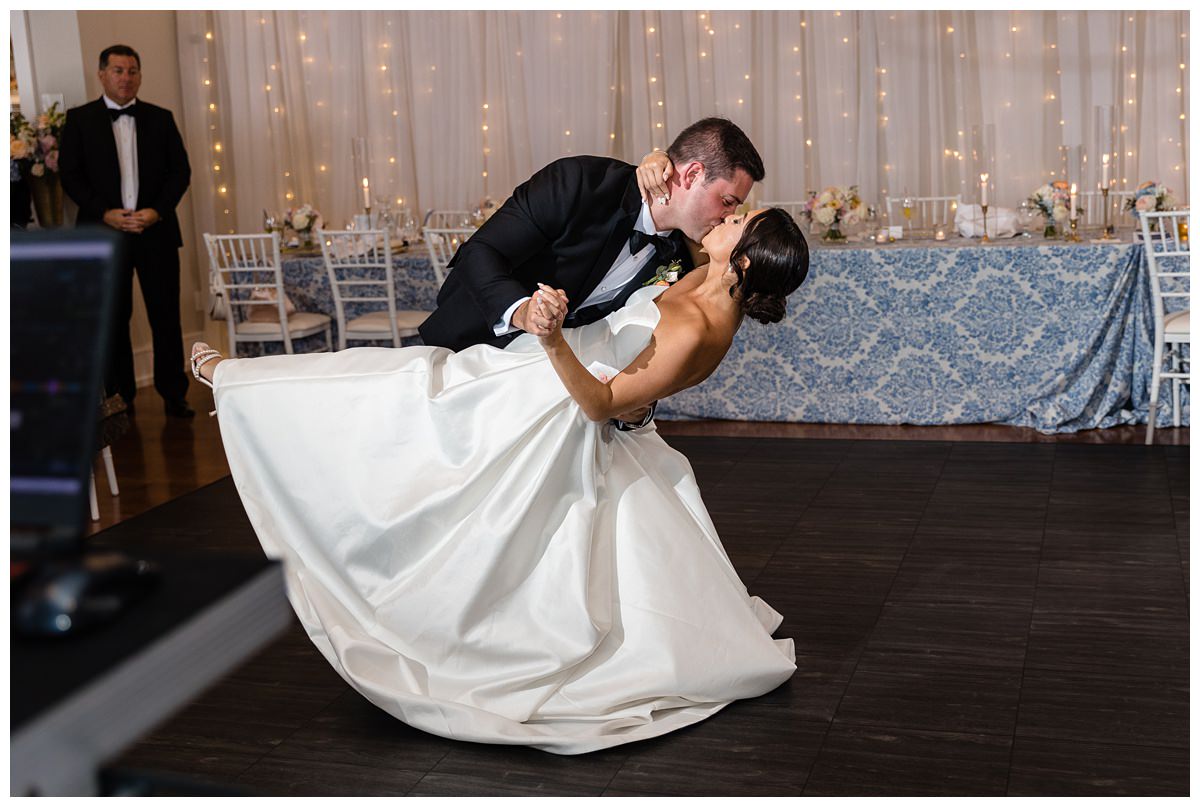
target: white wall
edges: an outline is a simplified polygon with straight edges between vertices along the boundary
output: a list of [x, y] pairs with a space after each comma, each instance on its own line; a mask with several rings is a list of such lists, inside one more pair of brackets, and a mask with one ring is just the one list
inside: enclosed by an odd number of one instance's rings
[[80, 48], [80, 34], [76, 11], [10, 11], [10, 24], [15, 56], [18, 64], [18, 79], [22, 108], [29, 118], [43, 111], [50, 103], [43, 103], [43, 96], [52, 96], [51, 102], [60, 96], [62, 100], [62, 108], [68, 108], [87, 101], [87, 91], [84, 79], [84, 65]]

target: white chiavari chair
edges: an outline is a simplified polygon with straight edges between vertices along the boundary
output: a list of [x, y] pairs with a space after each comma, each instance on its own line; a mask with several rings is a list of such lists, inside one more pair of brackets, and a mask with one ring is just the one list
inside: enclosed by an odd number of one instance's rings
[[[1181, 426], [1181, 385], [1185, 383], [1190, 387], [1190, 355], [1184, 355], [1185, 345], [1190, 352], [1190, 301], [1189, 244], [1180, 225], [1188, 226], [1189, 210], [1142, 213], [1139, 218], [1151, 288], [1154, 322], [1154, 351], [1146, 445], [1152, 444], [1159, 403], [1159, 390], [1164, 380], [1172, 380], [1173, 423], [1175, 427]], [[1167, 299], [1183, 299], [1189, 301], [1186, 308], [1167, 311]]]
[[[420, 310], [397, 310], [391, 246], [388, 232], [381, 230], [351, 231], [334, 231], [318, 230], [322, 253], [334, 300], [338, 327], [338, 350], [346, 349], [348, 341], [391, 341], [394, 347], [400, 347], [402, 337], [416, 336], [418, 327], [431, 312]], [[380, 306], [384, 309], [372, 311], [347, 320], [346, 303]]]
[[474, 218], [471, 212], [464, 210], [439, 210], [431, 209], [426, 212], [421, 228], [446, 229], [452, 228], [465, 229], [474, 228]]
[[[898, 197], [888, 196], [886, 201], [888, 222], [893, 225], [902, 224], [907, 228], [933, 229], [940, 225], [951, 227], [954, 223], [957, 209], [961, 204], [961, 194], [952, 196], [902, 196]], [[903, 204], [905, 197], [913, 201], [913, 213], [911, 220], [906, 220], [903, 215]], [[989, 222], [993, 218], [989, 215]]]
[[[331, 319], [328, 315], [311, 312], [289, 312], [283, 283], [279, 236], [278, 232], [269, 234], [237, 235], [204, 235], [210, 262], [210, 269], [228, 306], [227, 322], [231, 357], [237, 357], [237, 345], [246, 342], [282, 342], [286, 353], [294, 353], [293, 340], [324, 332], [327, 350], [332, 350]], [[251, 317], [251, 311], [266, 306], [275, 306], [279, 318]]]
[[[1086, 227], [1102, 227], [1104, 223], [1104, 201], [1103, 194], [1099, 191], [1086, 191], [1079, 194], [1079, 203], [1084, 209], [1080, 225]], [[1126, 200], [1135, 194], [1131, 191], [1110, 191], [1108, 198], [1109, 212], [1109, 223], [1115, 227], [1118, 223]]]
[[474, 233], [476, 229], [470, 228], [450, 227], [452, 228], [424, 228], [424, 239], [429, 251], [431, 263], [439, 286], [444, 282], [448, 268], [448, 264], [461, 244], [470, 238]]

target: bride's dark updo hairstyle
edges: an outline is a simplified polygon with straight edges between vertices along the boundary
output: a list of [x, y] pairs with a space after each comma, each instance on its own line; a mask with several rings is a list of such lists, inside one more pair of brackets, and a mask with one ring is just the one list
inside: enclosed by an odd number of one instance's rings
[[[775, 207], [766, 209], [749, 221], [730, 257], [730, 266], [739, 280], [730, 290], [731, 297], [740, 292], [742, 309], [745, 314], [764, 324], [779, 322], [786, 313], [786, 297], [802, 284], [808, 272], [809, 254], [807, 243], [799, 227], [785, 210]], [[745, 270], [741, 268], [742, 258], [747, 258], [749, 262]]]

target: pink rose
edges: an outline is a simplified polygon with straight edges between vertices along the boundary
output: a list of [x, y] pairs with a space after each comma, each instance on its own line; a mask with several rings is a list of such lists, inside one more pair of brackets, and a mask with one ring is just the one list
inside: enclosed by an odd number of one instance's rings
[[1156, 197], [1148, 195], [1137, 198], [1135, 204], [1136, 210], [1140, 212], [1151, 212], [1155, 210], [1156, 206]]

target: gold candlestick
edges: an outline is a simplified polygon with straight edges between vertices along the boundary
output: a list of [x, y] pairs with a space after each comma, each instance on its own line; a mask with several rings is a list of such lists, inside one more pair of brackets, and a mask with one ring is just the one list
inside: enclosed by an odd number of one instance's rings
[[984, 230], [982, 239], [982, 243], [990, 243], [990, 240], [988, 236], [987, 225], [987, 216], [988, 204], [982, 204], [981, 206], [983, 214], [983, 224]]
[[1073, 217], [1070, 221], [1070, 233], [1066, 239], [1068, 242], [1079, 242], [1081, 239], [1077, 232], [1077, 227], [1078, 219]]
[[1103, 233], [1100, 240], [1115, 240], [1113, 235], [1114, 227], [1110, 222], [1110, 209], [1108, 200], [1109, 190], [1107, 186], [1101, 189], [1102, 197], [1102, 203], [1104, 207], [1103, 229]]

